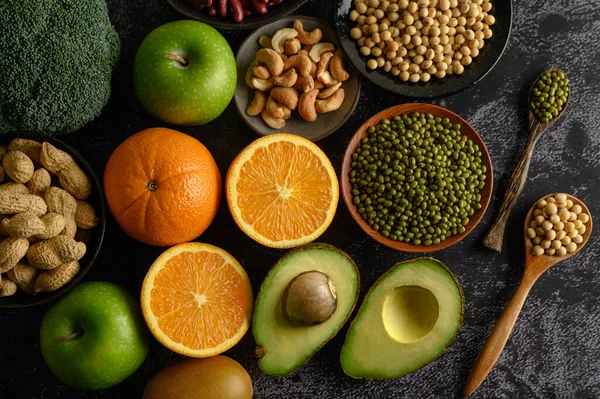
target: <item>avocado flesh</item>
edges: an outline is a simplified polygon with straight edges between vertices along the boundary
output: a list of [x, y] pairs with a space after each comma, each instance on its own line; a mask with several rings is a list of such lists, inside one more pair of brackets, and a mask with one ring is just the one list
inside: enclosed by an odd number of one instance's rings
[[464, 311], [464, 304], [462, 291], [454, 276], [444, 265], [433, 259], [423, 258], [398, 264], [380, 278], [367, 294], [358, 314], [349, 329], [341, 354], [341, 363], [346, 374], [354, 378], [379, 379], [393, 379], [413, 372], [424, 366], [442, 354], [452, 342], [461, 325]]
[[[259, 366], [263, 372], [274, 376], [288, 375], [304, 364], [328, 341], [333, 338], [349, 317], [357, 301], [359, 289], [359, 275], [356, 266], [348, 256], [334, 247], [323, 244], [311, 244], [290, 252], [273, 267], [263, 282], [257, 297], [253, 322], [253, 333], [257, 346], [257, 353], [260, 357]], [[316, 270], [327, 275], [333, 281], [337, 294], [337, 308], [328, 320], [316, 325], [293, 324], [284, 317], [281, 306], [282, 296], [289, 282], [300, 273]]]

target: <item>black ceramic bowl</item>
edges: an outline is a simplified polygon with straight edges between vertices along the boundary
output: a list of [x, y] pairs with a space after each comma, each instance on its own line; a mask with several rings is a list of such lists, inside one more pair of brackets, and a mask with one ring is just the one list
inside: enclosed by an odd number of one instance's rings
[[90, 238], [86, 241], [87, 248], [85, 256], [80, 261], [80, 270], [73, 280], [55, 292], [39, 293], [34, 295], [25, 293], [19, 289], [14, 295], [7, 297], [0, 297], [0, 308], [16, 308], [32, 306], [42, 304], [50, 301], [62, 295], [78, 283], [85, 275], [89, 270], [94, 262], [100, 250], [105, 231], [106, 218], [105, 211], [105, 202], [101, 184], [91, 167], [72, 147], [53, 137], [33, 132], [14, 132], [0, 135], [0, 145], [7, 145], [13, 138], [24, 138], [34, 140], [41, 142], [47, 142], [71, 155], [76, 162], [91, 180], [93, 187], [92, 195], [87, 200], [94, 208], [99, 219], [99, 225], [89, 230], [90, 234]]
[[187, 17], [204, 22], [216, 28], [225, 30], [246, 29], [254, 29], [269, 23], [283, 16], [291, 14], [309, 0], [284, 0], [280, 5], [269, 7], [269, 11], [267, 15], [262, 15], [255, 13], [244, 18], [242, 22], [238, 23], [229, 17], [225, 19], [218, 15], [214, 17], [209, 16], [206, 10], [199, 10], [189, 5], [183, 0], [167, 0], [168, 3], [176, 10]]
[[361, 55], [356, 41], [350, 37], [350, 31], [356, 24], [349, 19], [350, 12], [353, 8], [353, 0], [334, 0], [334, 24], [339, 40], [347, 58], [353, 65], [367, 80], [384, 89], [403, 96], [419, 99], [431, 99], [445, 96], [459, 92], [475, 84], [488, 74], [499, 60], [507, 44], [511, 32], [513, 8], [512, 0], [492, 0], [494, 7], [491, 12], [496, 18], [496, 24], [492, 27], [493, 35], [486, 43], [479, 56], [467, 67], [462, 75], [451, 75], [441, 79], [433, 77], [428, 83], [420, 82], [416, 83], [404, 82], [381, 69], [373, 70], [368, 69], [366, 65], [368, 58]]

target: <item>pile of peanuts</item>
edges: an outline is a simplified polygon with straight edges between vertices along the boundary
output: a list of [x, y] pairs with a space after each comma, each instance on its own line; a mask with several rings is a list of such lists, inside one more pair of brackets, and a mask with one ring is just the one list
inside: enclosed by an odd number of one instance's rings
[[556, 195], [541, 199], [536, 204], [536, 208], [533, 214], [533, 218], [526, 230], [526, 236], [531, 239], [534, 245], [532, 250], [532, 254], [538, 256], [544, 254], [562, 256], [576, 251], [578, 247], [584, 240], [583, 235], [587, 230], [586, 224], [590, 221], [590, 217], [579, 204], [574, 204], [567, 194], [556, 194]]
[[491, 13], [493, 6], [491, 0], [354, 0], [354, 9], [350, 14], [350, 19], [358, 24], [350, 31], [351, 37], [357, 41], [362, 55], [368, 57], [367, 67], [374, 70], [379, 67], [404, 81], [417, 82], [427, 82], [434, 76], [440, 79], [452, 74], [461, 75], [465, 69], [479, 54], [485, 43], [493, 34], [490, 27], [495, 24], [495, 18]]

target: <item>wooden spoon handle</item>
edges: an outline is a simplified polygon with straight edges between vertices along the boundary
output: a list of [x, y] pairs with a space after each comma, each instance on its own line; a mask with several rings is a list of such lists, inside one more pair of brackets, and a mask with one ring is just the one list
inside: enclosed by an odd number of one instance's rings
[[475, 362], [464, 388], [464, 395], [469, 396], [477, 389], [487, 376], [499, 357], [510, 335], [524, 303], [531, 288], [536, 280], [536, 276], [531, 277], [525, 276], [511, 300], [508, 304], [498, 320], [479, 355]]
[[502, 249], [503, 239], [506, 224], [509, 216], [518, 199], [518, 197], [522, 191], [526, 181], [532, 154], [534, 150], [536, 142], [543, 132], [543, 126], [536, 124], [532, 124], [534, 129], [530, 135], [528, 141], [519, 161], [512, 174], [497, 218], [484, 239], [484, 246], [500, 253]]

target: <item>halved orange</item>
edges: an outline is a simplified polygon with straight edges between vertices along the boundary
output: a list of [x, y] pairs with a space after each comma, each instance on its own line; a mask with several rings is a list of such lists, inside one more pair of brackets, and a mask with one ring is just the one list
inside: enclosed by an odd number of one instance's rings
[[186, 356], [201, 358], [217, 355], [229, 349], [239, 342], [249, 328], [252, 315], [253, 297], [251, 284], [245, 271], [238, 261], [225, 251], [212, 245], [194, 242], [174, 246], [160, 255], [150, 268], [143, 282], [141, 293], [141, 305], [144, 318], [151, 332], [158, 341], [170, 350]]
[[336, 174], [329, 160], [323, 151], [311, 141], [293, 134], [282, 133], [268, 135], [255, 141], [245, 148], [233, 161], [228, 172], [226, 182], [226, 195], [230, 211], [236, 223], [250, 237], [263, 245], [276, 248], [290, 248], [308, 243], [316, 239], [327, 229], [335, 214], [339, 196], [339, 188]]

